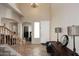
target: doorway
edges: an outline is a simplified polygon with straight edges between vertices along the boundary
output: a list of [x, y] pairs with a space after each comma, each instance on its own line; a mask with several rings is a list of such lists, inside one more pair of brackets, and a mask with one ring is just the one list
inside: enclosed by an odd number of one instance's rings
[[29, 36], [28, 30], [28, 26], [24, 26], [24, 37], [26, 40], [27, 42], [29, 38], [28, 36]]
[[24, 39], [28, 42], [31, 42], [32, 38], [32, 33], [31, 35], [32, 31], [31, 24], [29, 23], [24, 23], [23, 26], [23, 35]]
[[45, 21], [35, 21], [33, 24], [33, 35], [32, 44], [39, 44], [43, 43], [44, 44], [48, 41], [50, 41], [50, 22], [47, 20], [43, 20]]

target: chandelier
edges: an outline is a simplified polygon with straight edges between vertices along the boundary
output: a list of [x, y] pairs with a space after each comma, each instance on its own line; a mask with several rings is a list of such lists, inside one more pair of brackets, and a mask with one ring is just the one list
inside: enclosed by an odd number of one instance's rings
[[35, 8], [39, 6], [38, 3], [31, 3], [31, 7]]

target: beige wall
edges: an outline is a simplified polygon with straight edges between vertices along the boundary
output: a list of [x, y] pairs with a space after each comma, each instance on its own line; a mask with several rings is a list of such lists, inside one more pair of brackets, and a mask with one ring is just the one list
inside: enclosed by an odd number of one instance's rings
[[[54, 28], [58, 26], [62, 27], [63, 32], [60, 34], [60, 37], [65, 34], [67, 34], [67, 26], [75, 25], [79, 25], [79, 4], [52, 4], [51, 7], [51, 16], [52, 14], [51, 21], [51, 40], [56, 40], [56, 33], [54, 32]], [[70, 39], [69, 40], [68, 47], [73, 50], [73, 41], [71, 37], [69, 36]], [[76, 37], [76, 45], [77, 53], [79, 53], [79, 37]]]
[[50, 20], [50, 11], [49, 13], [50, 9], [50, 4], [39, 4], [39, 7], [35, 8], [32, 8], [30, 4], [29, 3], [25, 4], [26, 3], [22, 4], [18, 4], [19, 7], [17, 7], [21, 9], [19, 10], [21, 10], [25, 17], [25, 19], [23, 20], [29, 21], [33, 21], [38, 20], [36, 21], [41, 20]]

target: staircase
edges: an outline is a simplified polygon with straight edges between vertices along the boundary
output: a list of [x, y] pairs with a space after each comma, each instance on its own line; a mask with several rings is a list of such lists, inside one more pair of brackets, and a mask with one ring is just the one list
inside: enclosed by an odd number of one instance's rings
[[[19, 36], [15, 33], [11, 31], [11, 30], [4, 26], [0, 26], [0, 56], [10, 56], [23, 55], [24, 52], [26, 52], [22, 49], [25, 49], [26, 45], [25, 46], [25, 41], [19, 38]], [[22, 46], [23, 46], [23, 47], [22, 48]]]
[[21, 56], [21, 55], [9, 46], [4, 44], [5, 45], [0, 45], [0, 56]]

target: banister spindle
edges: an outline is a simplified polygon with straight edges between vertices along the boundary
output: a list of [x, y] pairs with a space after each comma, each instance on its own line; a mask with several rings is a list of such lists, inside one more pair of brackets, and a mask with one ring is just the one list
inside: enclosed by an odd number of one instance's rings
[[6, 34], [5, 29], [6, 31], [5, 27], [6, 26], [3, 27], [4, 31], [4, 44], [6, 44]]
[[13, 44], [12, 32], [10, 32], [10, 40], [12, 46]]
[[1, 27], [1, 44], [5, 43], [4, 42], [3, 31], [3, 27]]
[[[16, 47], [14, 45], [22, 46], [24, 42], [22, 42], [24, 41], [20, 39], [16, 33], [16, 32], [11, 31], [11, 30], [4, 26], [0, 26], [0, 34], [1, 32], [0, 37], [0, 43], [3, 44], [7, 44], [11, 46], [12, 44], [13, 46], [11, 47]], [[17, 50], [18, 50], [18, 49], [17, 48]]]

